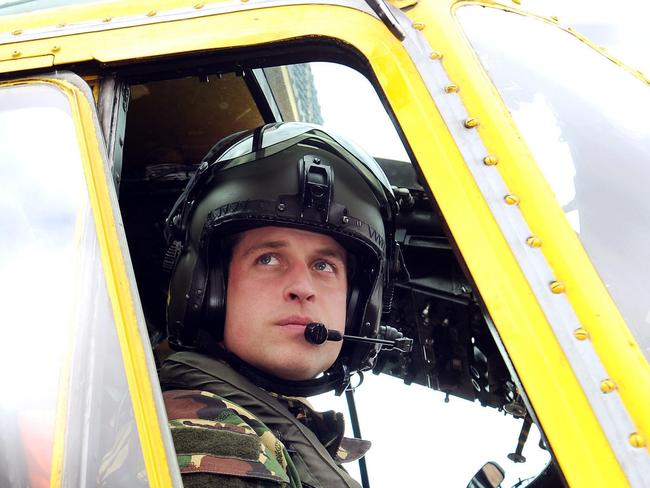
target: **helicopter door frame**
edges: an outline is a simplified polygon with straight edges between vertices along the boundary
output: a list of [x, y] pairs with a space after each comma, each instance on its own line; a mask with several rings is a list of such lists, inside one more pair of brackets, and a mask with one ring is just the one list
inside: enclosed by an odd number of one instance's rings
[[[85, 421], [98, 420], [97, 413], [103, 410], [105, 415], [111, 415], [96, 393], [99, 389], [92, 382], [107, 370], [121, 377], [128, 387], [128, 392], [120, 401], [126, 400], [125, 415], [115, 421], [134, 419], [136, 428], [127, 434], [141, 448], [142, 460], [150, 486], [181, 485], [171, 438], [166, 425], [166, 417], [151, 351], [146, 345], [148, 338], [123, 230], [109, 163], [93, 96], [89, 86], [73, 72], [59, 72], [0, 82], [0, 88], [44, 87], [34, 101], [34, 107], [39, 107], [43, 97], [57, 97], [65, 99], [78, 144], [80, 173], [85, 184], [82, 200], [84, 208], [77, 211], [75, 265], [70, 272], [79, 295], [74, 297], [74, 310], [69, 333], [63, 330], [58, 333], [67, 339], [66, 351], [59, 376], [50, 477], [51, 487], [83, 479], [85, 470], [78, 465], [79, 458], [71, 454], [70, 448], [83, 457], [84, 450], [89, 448]], [[104, 447], [99, 456], [110, 456], [110, 451], [121, 447], [117, 444]], [[104, 341], [106, 337], [113, 341], [106, 350], [94, 343]], [[43, 164], [50, 164], [57, 159], [52, 157], [44, 159]], [[108, 356], [104, 359], [90, 356], [94, 352]], [[118, 361], [119, 365], [108, 365], [104, 361]], [[45, 139], [34, 132], [33, 140]], [[95, 437], [101, 426], [95, 425]], [[117, 360], [111, 356], [119, 350]], [[92, 290], [93, 296], [85, 296]]]

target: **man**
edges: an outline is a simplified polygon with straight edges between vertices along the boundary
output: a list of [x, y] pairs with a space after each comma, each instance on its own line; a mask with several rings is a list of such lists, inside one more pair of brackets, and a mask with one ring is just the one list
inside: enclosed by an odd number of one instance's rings
[[[168, 324], [170, 345], [181, 351], [164, 361], [159, 374], [185, 486], [359, 486], [339, 464], [360, 458], [370, 446], [366, 441], [344, 438], [342, 414], [314, 412], [306, 402], [297, 398], [334, 390], [339, 394], [347, 387], [351, 373], [371, 368], [379, 348], [373, 343], [335, 341], [337, 333], [372, 338], [378, 337], [384, 286], [389, 286], [398, 269], [398, 248], [394, 240], [394, 219], [398, 208], [386, 177], [372, 158], [342, 139], [308, 124], [289, 123], [268, 125], [228, 137], [212, 147], [167, 219], [166, 233], [175, 263], [169, 291]], [[316, 325], [322, 337], [305, 332]], [[322, 333], [329, 330], [328, 342]]]

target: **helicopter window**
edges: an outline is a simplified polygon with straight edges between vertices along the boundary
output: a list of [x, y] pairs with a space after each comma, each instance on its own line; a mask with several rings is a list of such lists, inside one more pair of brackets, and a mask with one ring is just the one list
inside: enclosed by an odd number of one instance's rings
[[[401, 161], [411, 161], [388, 115], [370, 82], [361, 73], [346, 66], [334, 63], [314, 62], [312, 63], [267, 68], [263, 70], [268, 80], [283, 117], [284, 121], [299, 121], [325, 125], [344, 135], [359, 144], [377, 158], [383, 158]], [[289, 91], [284, 88], [288, 84], [293, 88]], [[340, 106], [347, 106], [348, 110], [341, 110]], [[346, 80], [345, 85], [337, 80]], [[348, 108], [355, 107], [354, 111]]]
[[129, 449], [129, 459], [120, 469], [120, 474], [147, 482], [141, 450], [101, 259], [85, 178], [73, 112], [65, 94], [47, 83], [0, 87], [0, 174], [4, 183], [0, 198], [1, 223], [0, 234], [0, 292], [3, 298], [3, 317], [0, 323], [4, 346], [0, 359], [2, 394], [0, 398], [0, 486], [42, 486], [39, 481], [50, 479], [50, 465], [54, 466], [51, 479], [72, 486], [110, 483], [115, 473], [106, 468], [119, 449]]
[[[571, 225], [576, 232], [645, 355], [650, 361], [650, 330], [647, 326], [650, 314], [647, 297], [650, 292], [650, 261], [647, 257], [646, 239], [650, 229], [646, 216], [650, 208], [646, 193], [646, 183], [650, 175], [650, 129], [646, 121], [650, 108], [650, 96], [647, 85], [569, 33], [538, 20], [494, 9], [463, 7], [458, 10], [458, 16], [481, 60], [502, 96]], [[508, 31], [508, 36], [494, 35]]]
[[[401, 244], [412, 281], [396, 290], [391, 323], [416, 339], [416, 349], [410, 357], [395, 351], [381, 353], [374, 374], [367, 373], [365, 383], [356, 393], [362, 435], [375, 443], [367, 457], [371, 486], [418, 485], [425, 479], [435, 486], [464, 486], [486, 461], [495, 459], [505, 467], [510, 482], [537, 475], [551, 458], [547, 450], [535, 448], [540, 433], [534, 427], [525, 452], [527, 464], [514, 464], [503, 456], [515, 451], [526, 407], [496, 346], [471, 287], [455, 257], [429, 193], [420, 184], [408, 150], [373, 84], [361, 72], [341, 64], [326, 62], [311, 62], [187, 77], [152, 80], [140, 79], [130, 84], [131, 98], [127, 118], [120, 202], [142, 304], [159, 360], [165, 355], [165, 302], [169, 277], [162, 270], [163, 255], [162, 222], [190, 176], [212, 144], [227, 134], [277, 120], [319, 123], [355, 141], [377, 159], [397, 192], [403, 211], [398, 224]], [[316, 408], [346, 410], [345, 399], [328, 394], [312, 398]], [[418, 417], [418, 434], [385, 416], [403, 411]], [[413, 445], [400, 461], [405, 468], [394, 470], [395, 446]], [[432, 471], [430, 459], [451, 460], [455, 462], [441, 462]], [[360, 468], [352, 466], [351, 473], [360, 480]], [[455, 397], [445, 404], [445, 394]], [[406, 483], [403, 476], [405, 472], [411, 473]]]

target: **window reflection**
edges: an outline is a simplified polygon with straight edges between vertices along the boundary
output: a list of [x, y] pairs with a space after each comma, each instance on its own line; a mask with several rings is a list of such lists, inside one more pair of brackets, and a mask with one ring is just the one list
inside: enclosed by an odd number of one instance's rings
[[650, 203], [645, 196], [650, 172], [650, 128], [645, 120], [650, 110], [650, 93], [646, 85], [569, 34], [540, 21], [503, 11], [470, 7], [458, 9], [458, 16], [480, 58], [498, 89], [564, 211], [645, 354], [650, 359], [650, 307], [646, 298], [650, 293], [650, 260], [647, 253], [647, 237], [650, 233]]
[[17, 87], [0, 90], [0, 180], [4, 183], [0, 198], [0, 293], [3, 298], [3, 315], [0, 325], [4, 345], [0, 360], [1, 371], [15, 373], [0, 375], [0, 416], [4, 427], [0, 450], [13, 445], [22, 445], [20, 452], [26, 463], [39, 469], [21, 470], [19, 465], [8, 466], [4, 472], [8, 482], [28, 481], [33, 484], [38, 477], [49, 478], [49, 461], [52, 448], [59, 375], [64, 361], [65, 344], [73, 311], [73, 278], [71, 272], [75, 259], [75, 227], [83, 190], [81, 176], [71, 168], [80, 165], [77, 146], [69, 143], [75, 138], [66, 99], [48, 87]]

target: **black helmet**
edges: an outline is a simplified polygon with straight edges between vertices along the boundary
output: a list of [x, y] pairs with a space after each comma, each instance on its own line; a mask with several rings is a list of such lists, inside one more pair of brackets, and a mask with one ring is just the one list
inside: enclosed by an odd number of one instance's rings
[[[169, 342], [175, 349], [201, 349], [216, 352], [208, 344], [215, 345], [223, 336], [226, 289], [231, 236], [249, 229], [266, 225], [293, 227], [331, 236], [346, 248], [351, 259], [346, 326], [346, 334], [376, 338], [380, 327], [383, 291], [396, 276], [401, 261], [395, 238], [395, 218], [398, 208], [388, 180], [376, 161], [352, 143], [317, 126], [303, 123], [275, 123], [231, 135], [220, 141], [208, 152], [167, 218], [164, 236], [175, 255], [167, 306]], [[271, 382], [270, 388], [279, 393], [296, 394], [312, 394], [334, 388], [342, 390], [351, 373], [371, 368], [378, 351], [377, 345], [346, 342], [335, 364], [319, 380], [287, 381], [271, 377], [250, 367], [259, 383]]]

